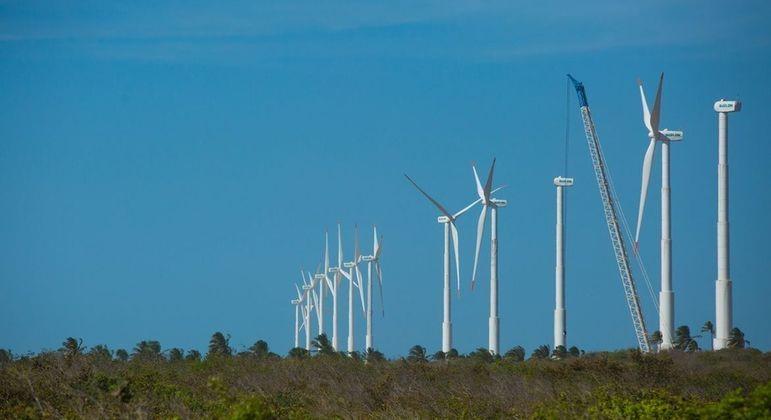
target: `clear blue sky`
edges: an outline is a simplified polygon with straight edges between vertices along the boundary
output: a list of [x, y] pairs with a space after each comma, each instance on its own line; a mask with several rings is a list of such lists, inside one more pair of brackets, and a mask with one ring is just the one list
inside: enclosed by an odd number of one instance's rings
[[[497, 183], [510, 185], [501, 195], [511, 204], [500, 213], [501, 346], [522, 345], [529, 349], [552, 341], [554, 241], [554, 177], [562, 172], [567, 72], [583, 80], [626, 215], [635, 218], [643, 154], [647, 144], [635, 80], [641, 76], [651, 98], [659, 71], [666, 72], [662, 126], [686, 130], [685, 141], [672, 147], [672, 210], [676, 324], [697, 327], [714, 316], [717, 125], [712, 103], [722, 97], [742, 99], [745, 109], [730, 117], [731, 245], [735, 321], [755, 347], [771, 349], [769, 258], [771, 90], [771, 7], [768, 2], [656, 1], [632, 5], [609, 1], [585, 3], [544, 1], [515, 7], [504, 1], [332, 2], [80, 2], [76, 4], [13, 1], [0, 3], [0, 306], [0, 346], [18, 353], [57, 348], [66, 336], [83, 337], [85, 344], [129, 348], [142, 339], [158, 339], [164, 347], [205, 348], [212, 331], [229, 332], [236, 348], [264, 339], [281, 354], [292, 346], [293, 288], [300, 266], [313, 270], [321, 257], [324, 229], [342, 221], [349, 257], [353, 224], [377, 225], [384, 236], [385, 318], [375, 318], [376, 346], [392, 357], [419, 343], [434, 351], [440, 347], [442, 231], [432, 207], [402, 178], [405, 171], [450, 208], [460, 208], [475, 197], [471, 161], [487, 166], [494, 155], [498, 160]], [[577, 180], [569, 195], [567, 276], [568, 344], [591, 350], [633, 347], [635, 340], [612, 252], [572, 90], [568, 174]], [[455, 344], [462, 353], [486, 345], [488, 308], [487, 251], [483, 253], [481, 288], [469, 291], [476, 211], [460, 220], [463, 290], [454, 307]], [[658, 292], [660, 162], [657, 156], [644, 226], [641, 251]], [[659, 325], [652, 301], [640, 277], [640, 291], [649, 330]], [[365, 229], [362, 240], [369, 246], [372, 235]]]

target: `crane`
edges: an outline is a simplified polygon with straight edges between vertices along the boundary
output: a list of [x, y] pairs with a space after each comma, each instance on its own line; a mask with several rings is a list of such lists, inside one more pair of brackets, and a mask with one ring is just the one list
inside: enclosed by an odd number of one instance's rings
[[606, 176], [606, 168], [599, 141], [592, 118], [583, 84], [568, 74], [567, 76], [573, 84], [578, 96], [580, 110], [593, 167], [601, 196], [605, 218], [614, 252], [626, 299], [631, 316], [640, 352], [646, 353], [650, 352], [650, 343], [641, 309], [636, 285], [632, 275], [625, 245], [621, 231], [617, 214], [616, 204]]

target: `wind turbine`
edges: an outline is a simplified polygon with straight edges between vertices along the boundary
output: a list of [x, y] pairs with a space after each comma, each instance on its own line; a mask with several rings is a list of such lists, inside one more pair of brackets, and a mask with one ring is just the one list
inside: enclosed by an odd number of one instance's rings
[[729, 195], [728, 172], [728, 151], [727, 114], [733, 112], [740, 112], [742, 105], [740, 101], [735, 101], [722, 99], [714, 103], [714, 109], [718, 114], [718, 203], [717, 226], [717, 269], [716, 294], [716, 332], [713, 342], [713, 350], [719, 350], [727, 347], [730, 332], [732, 328], [732, 281], [730, 277], [729, 254]]
[[674, 330], [674, 294], [672, 288], [671, 269], [670, 184], [669, 175], [670, 171], [669, 142], [683, 140], [683, 131], [659, 130], [661, 103], [661, 97], [664, 73], [661, 73], [652, 113], [649, 110], [641, 80], [638, 81], [643, 111], [644, 123], [647, 129], [650, 142], [643, 161], [642, 183], [635, 239], [635, 251], [639, 252], [639, 237], [656, 144], [658, 141], [662, 144], [661, 222], [661, 287], [659, 299], [659, 329], [662, 335], [661, 349], [671, 349]]
[[439, 202], [434, 199], [418, 185], [415, 181], [405, 174], [405, 177], [443, 214], [437, 217], [437, 222], [444, 225], [444, 266], [443, 311], [442, 336], [442, 352], [446, 354], [452, 349], [451, 299], [450, 258], [450, 242], [452, 242], [454, 252], [457, 281], [457, 286], [458, 294], [460, 291], [460, 279], [458, 241], [458, 232], [455, 222], [457, 218], [482, 200], [478, 199], [455, 214], [450, 214]]
[[311, 327], [310, 320], [311, 312], [314, 307], [312, 303], [311, 293], [315, 294], [313, 282], [312, 277], [310, 282], [306, 282], [305, 273], [301, 268], [300, 275], [301, 273], [303, 284], [302, 288], [304, 292], [304, 296], [306, 307], [304, 313], [305, 336], [306, 346], [305, 344], [306, 350], [311, 351]]
[[[327, 274], [329, 271], [328, 233], [325, 229], [325, 245], [323, 259], [323, 272], [321, 273], [317, 272], [313, 277], [318, 280], [319, 285], [318, 308], [319, 335], [324, 334], [324, 299], [326, 295], [326, 290], [329, 286], [331, 290], [331, 282]], [[335, 307], [332, 311], [336, 311]]]
[[382, 251], [381, 241], [382, 237], [378, 238], [377, 230], [376, 226], [373, 226], [373, 251], [372, 255], [362, 256], [360, 261], [367, 262], [367, 293], [366, 316], [366, 334], [365, 339], [366, 347], [365, 351], [370, 349], [374, 349], [373, 345], [372, 324], [372, 273], [373, 265], [378, 279], [380, 294], [381, 309], [384, 315], [383, 303], [382, 280], [382, 271], [380, 261], [380, 255]]
[[497, 209], [507, 206], [507, 201], [491, 197], [492, 192], [493, 174], [496, 161], [494, 157], [484, 188], [482, 185], [478, 176], [475, 165], [472, 166], [477, 188], [477, 192], [481, 201], [483, 206], [479, 217], [477, 233], [474, 266], [472, 277], [472, 291], [475, 285], [478, 259], [488, 207], [490, 209], [491, 217], [491, 255], [489, 332], [488, 349], [490, 353], [495, 355], [500, 354], [499, 345], [498, 289], [498, 250], [497, 227]]
[[[327, 268], [328, 272], [334, 274], [332, 281], [329, 285], [333, 299], [333, 313], [332, 320], [333, 318], [332, 335], [332, 345], [336, 352], [338, 349], [338, 324], [337, 319], [338, 315], [337, 292], [340, 281], [343, 276], [343, 255], [341, 231], [341, 227], [339, 222], [337, 226], [338, 242], [338, 257], [337, 266]], [[325, 260], [328, 266], [328, 257]]]
[[[291, 302], [294, 306], [295, 310], [294, 337], [294, 346], [295, 348], [299, 347], [299, 333], [305, 324], [305, 309], [303, 306], [304, 296], [299, 287], [295, 283], [295, 288], [297, 292], [297, 299], [292, 299]], [[303, 322], [301, 326], [300, 322], [300, 315], [301, 311]]]
[[564, 239], [564, 188], [573, 186], [574, 182], [573, 178], [567, 178], [559, 176], [552, 181], [557, 188], [556, 235], [556, 253], [555, 276], [555, 300], [554, 323], [554, 346], [555, 350], [559, 346], [566, 347], [566, 321], [565, 298], [565, 287], [564, 252], [565, 248]]
[[358, 226], [355, 226], [354, 241], [354, 260], [352, 261], [343, 263], [343, 267], [348, 269], [348, 272], [343, 269], [338, 271], [349, 281], [348, 298], [348, 329], [347, 352], [350, 354], [354, 352], [354, 316], [353, 291], [354, 287], [358, 288], [363, 312], [365, 308], [363, 292], [361, 281], [362, 276], [358, 266], [361, 260], [361, 255], [359, 247], [358, 232]]

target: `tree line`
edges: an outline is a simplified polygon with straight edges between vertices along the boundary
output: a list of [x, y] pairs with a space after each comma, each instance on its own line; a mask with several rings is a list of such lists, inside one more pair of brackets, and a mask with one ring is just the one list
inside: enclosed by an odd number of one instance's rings
[[[260, 359], [282, 359], [280, 355], [271, 351], [267, 342], [263, 340], [258, 340], [246, 350], [236, 352], [230, 344], [230, 336], [217, 331], [210, 337], [207, 354], [203, 355], [196, 349], [185, 350], [177, 347], [163, 350], [159, 341], [153, 340], [143, 340], [137, 343], [130, 352], [122, 348], [112, 351], [105, 345], [100, 344], [87, 349], [80, 338], [67, 337], [57, 351], [67, 358], [86, 354], [97, 359], [125, 361], [133, 360], [146, 361], [162, 360], [173, 362], [185, 360], [192, 361], [222, 357], [252, 357]], [[492, 362], [500, 359], [517, 362], [526, 360], [526, 350], [521, 346], [515, 346], [501, 355], [493, 355], [485, 348], [481, 347], [465, 355], [452, 348], [448, 353], [438, 351], [430, 355], [426, 348], [420, 345], [415, 345], [410, 348], [404, 360], [417, 363], [458, 359], [472, 359], [484, 362]], [[369, 362], [386, 361], [383, 352], [371, 348], [364, 352], [339, 352], [335, 350], [326, 334], [321, 334], [312, 341], [312, 351], [299, 347], [290, 349], [285, 358], [302, 359], [314, 356], [333, 357], [348, 357]], [[583, 356], [585, 352], [575, 346], [568, 348], [561, 346], [551, 349], [548, 344], [537, 346], [530, 354], [530, 359], [563, 359]], [[673, 344], [674, 350], [692, 352], [701, 350], [696, 340], [703, 335], [691, 335], [689, 326], [683, 325], [676, 329]], [[728, 348], [746, 348], [750, 343], [739, 328], [732, 328], [728, 344]], [[0, 349], [0, 365], [30, 355], [15, 356], [9, 349]], [[701, 328], [701, 333], [708, 333], [713, 339], [715, 331], [711, 321], [707, 321]], [[655, 331], [651, 336], [651, 342], [658, 347], [662, 341], [661, 331]]]

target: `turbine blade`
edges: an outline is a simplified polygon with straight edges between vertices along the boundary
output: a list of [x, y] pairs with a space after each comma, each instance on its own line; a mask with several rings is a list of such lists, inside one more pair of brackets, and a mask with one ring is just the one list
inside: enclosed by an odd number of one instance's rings
[[363, 290], [364, 288], [362, 282], [362, 276], [361, 272], [358, 267], [358, 263], [355, 267], [356, 272], [356, 276], [358, 280], [358, 288], [360, 296], [362, 307], [363, 313], [366, 317], [366, 307], [364, 299], [364, 294]]
[[384, 308], [383, 299], [384, 301], [383, 292], [382, 269], [379, 261], [375, 261], [375, 268], [376, 274], [378, 278], [379, 290], [380, 302], [382, 314], [383, 317], [384, 315]]
[[380, 253], [380, 244], [378, 240], [377, 232], [377, 228], [373, 224], [373, 256], [376, 260], [377, 259]]
[[482, 186], [476, 169], [475, 164], [472, 164], [472, 169], [474, 176], [477, 189], [477, 192], [480, 199], [484, 202], [485, 198], [484, 190]]
[[383, 237], [384, 236], [380, 235], [378, 245], [374, 256], [376, 260], [379, 260], [380, 255], [382, 254], [383, 244]]
[[337, 266], [341, 271], [343, 267], [343, 258], [344, 260], [343, 253], [342, 239], [341, 232], [341, 226], [338, 222], [338, 227], [337, 225], [338, 231], [338, 262]]
[[325, 238], [324, 259], [324, 264], [325, 274], [329, 266], [329, 252], [328, 235], [328, 231], [325, 230]]
[[652, 112], [650, 122], [650, 132], [655, 134], [659, 132], [659, 128], [661, 107], [661, 97], [663, 82], [664, 75], [665, 74], [661, 73], [658, 87]]
[[456, 219], [463, 214], [473, 207], [475, 205], [482, 201], [482, 199], [481, 198], [476, 200], [464, 208], [453, 215], [452, 219]]
[[644, 158], [642, 176], [641, 192], [638, 213], [637, 225], [635, 237], [635, 248], [639, 242], [639, 237], [642, 219], [647, 195], [647, 191], [649, 183], [656, 143], [656, 138], [650, 140], [650, 142]]
[[409, 175], [403, 174], [422, 194], [432, 203], [439, 209], [441, 213], [448, 217], [452, 219], [452, 215], [437, 201], [433, 198], [426, 192], [420, 187], [418, 185], [415, 181], [408, 176]]
[[295, 286], [298, 296], [298, 298], [301, 302], [302, 301], [303, 297], [299, 287], [297, 284], [293, 285]]
[[450, 222], [450, 226], [452, 237], [454, 254], [455, 258], [456, 273], [457, 277], [457, 288], [458, 294], [460, 291], [460, 278], [459, 255], [459, 244], [458, 231], [456, 226], [454, 222]]
[[487, 209], [487, 205], [484, 205], [480, 214], [478, 224], [475, 253], [473, 270], [472, 275], [472, 279], [471, 286], [472, 290], [474, 289], [476, 277], [478, 261], [479, 253], [485, 225]]
[[484, 189], [485, 198], [488, 202], [490, 198], [490, 197], [493, 180], [494, 166], [495, 168], [496, 159], [494, 158], [490, 169], [488, 175], [486, 183]]
[[358, 264], [359, 261], [361, 257], [359, 242], [358, 227], [359, 226], [355, 225], [354, 238], [354, 264]]
[[644, 123], [647, 128], [649, 132], [653, 132], [651, 125], [651, 115], [648, 106], [646, 98], [642, 84], [642, 80], [638, 79], [638, 85], [641, 97], [642, 106], [643, 110], [643, 115]]

